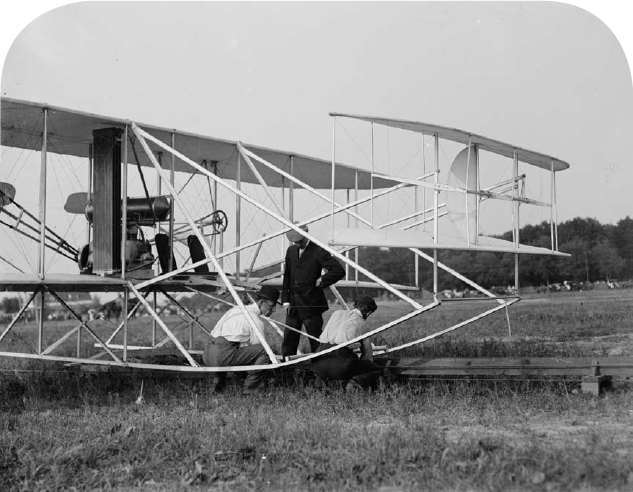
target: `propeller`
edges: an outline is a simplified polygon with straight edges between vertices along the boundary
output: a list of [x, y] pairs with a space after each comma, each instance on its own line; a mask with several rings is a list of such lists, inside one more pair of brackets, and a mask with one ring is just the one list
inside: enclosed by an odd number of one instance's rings
[[0, 182], [0, 210], [2, 207], [11, 203], [14, 201], [16, 191], [14, 186], [8, 183], [4, 182]]
[[64, 211], [75, 214], [85, 214], [86, 208], [88, 201], [88, 196], [86, 192], [77, 192], [68, 196], [68, 197], [64, 206]]

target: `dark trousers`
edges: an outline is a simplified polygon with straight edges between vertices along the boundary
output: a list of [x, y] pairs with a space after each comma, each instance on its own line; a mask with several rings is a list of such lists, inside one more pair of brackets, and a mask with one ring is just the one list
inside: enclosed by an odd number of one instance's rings
[[[269, 364], [270, 360], [265, 350], [261, 344], [256, 344], [240, 347], [239, 342], [229, 342], [223, 337], [212, 337], [211, 341], [206, 344], [203, 356], [204, 365], [216, 367], [259, 365]], [[258, 387], [263, 383], [264, 372], [263, 370], [249, 372], [244, 382], [245, 389], [253, 389]], [[220, 389], [224, 386], [224, 381], [226, 377], [226, 373], [222, 372], [217, 374], [216, 386]]]
[[[311, 370], [326, 381], [331, 380], [353, 380], [361, 385], [363, 388], [376, 387], [381, 371], [381, 367], [372, 361], [362, 360], [348, 347], [344, 347], [335, 351], [316, 358], [311, 361]], [[321, 344], [318, 352], [334, 346], [330, 344]]]
[[[298, 330], [300, 330], [303, 324], [307, 333], [317, 338], [321, 335], [323, 326], [323, 319], [321, 315], [318, 315], [313, 317], [305, 319], [301, 319], [296, 317], [286, 316], [285, 324]], [[284, 329], [284, 336], [282, 344], [282, 356], [296, 355], [300, 340], [302, 335], [289, 329]], [[318, 340], [309, 339], [311, 350], [311, 352], [316, 352], [319, 346]]]

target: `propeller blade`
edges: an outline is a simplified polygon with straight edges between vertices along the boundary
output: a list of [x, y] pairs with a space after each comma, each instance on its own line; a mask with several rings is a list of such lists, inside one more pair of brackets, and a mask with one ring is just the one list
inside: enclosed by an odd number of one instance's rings
[[4, 182], [0, 182], [0, 207], [10, 204], [14, 201], [16, 191], [14, 186], [8, 183]]
[[64, 206], [64, 210], [67, 212], [77, 214], [85, 214], [87, 204], [88, 200], [86, 192], [78, 192], [72, 194], [68, 196], [67, 200]]

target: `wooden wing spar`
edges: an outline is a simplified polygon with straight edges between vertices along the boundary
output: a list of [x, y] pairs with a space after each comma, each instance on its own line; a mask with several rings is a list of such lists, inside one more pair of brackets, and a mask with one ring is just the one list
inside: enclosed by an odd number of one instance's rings
[[[19, 203], [21, 192], [4, 161], [0, 167], [0, 226], [7, 235], [21, 234], [37, 242], [35, 270], [1, 275], [0, 290], [28, 294], [20, 310], [0, 332], [0, 356], [135, 368], [193, 372], [248, 371], [254, 366], [224, 368], [202, 367], [198, 357], [212, 330], [177, 299], [178, 294], [196, 292], [211, 298], [210, 305], [235, 304], [248, 316], [244, 303], [263, 284], [280, 286], [287, 233], [291, 229], [322, 247], [346, 267], [347, 276], [329, 289], [342, 308], [349, 308], [350, 296], [369, 289], [381, 289], [399, 304], [388, 321], [326, 353], [408, 323], [428, 310], [441, 308], [439, 268], [458, 279], [495, 305], [472, 317], [388, 348], [387, 354], [422, 343], [508, 307], [519, 299], [517, 295], [502, 298], [439, 261], [437, 251], [444, 249], [514, 253], [561, 255], [557, 247], [555, 174], [569, 165], [555, 158], [459, 130], [409, 121], [333, 113], [334, 136], [332, 161], [256, 146], [38, 103], [1, 98], [1, 145], [40, 153], [39, 168], [27, 172], [40, 176], [38, 211], [29, 211]], [[46, 158], [54, 154], [76, 158], [88, 164], [89, 179], [83, 188], [67, 194], [59, 210], [75, 219], [85, 214], [85, 244], [75, 244], [47, 222], [46, 168], [62, 165]], [[414, 163], [414, 174], [384, 172], [373, 151], [373, 127], [378, 125], [428, 137], [435, 143], [432, 170]], [[412, 285], [384, 281], [363, 260], [358, 246], [410, 249], [416, 258]], [[118, 325], [100, 325], [67, 302], [64, 292], [119, 293], [124, 316]], [[349, 120], [372, 125], [370, 162], [355, 167], [339, 156], [336, 128]], [[551, 248], [537, 247], [520, 243], [520, 206], [546, 209], [551, 221]], [[480, 223], [481, 209], [486, 203], [505, 203], [511, 207], [513, 239], [509, 241], [486, 235]], [[10, 335], [20, 330], [19, 320], [30, 312], [39, 312], [38, 346], [32, 353], [9, 346]], [[62, 335], [45, 330], [47, 297], [53, 296], [78, 323]], [[511, 159], [512, 175], [484, 187], [479, 177], [484, 164], [483, 152]], [[527, 176], [519, 171], [519, 162], [552, 174], [550, 198], [532, 197], [526, 191]], [[129, 354], [131, 349], [149, 351], [172, 347], [182, 362], [166, 364], [141, 363]], [[274, 344], [251, 323], [272, 362], [265, 369], [292, 365], [320, 355], [310, 354], [284, 362], [274, 352]], [[433, 264], [433, 300], [422, 299], [418, 263], [420, 259]], [[179, 332], [180, 322], [162, 315], [156, 304], [159, 296], [179, 309], [189, 321], [189, 333]], [[440, 142], [445, 140], [461, 146], [444, 169], [440, 169]], [[63, 254], [63, 272], [50, 272], [46, 266], [50, 256]], [[145, 312], [154, 324], [151, 332], [137, 326], [134, 313]], [[280, 333], [283, 322], [270, 318], [271, 331]], [[518, 294], [518, 259], [515, 263], [515, 287]], [[159, 191], [150, 191], [150, 172]], [[339, 288], [352, 289], [346, 300]], [[415, 155], [427, 152], [424, 141]], [[127, 177], [137, 171], [140, 183]], [[14, 257], [0, 259], [13, 267]]]

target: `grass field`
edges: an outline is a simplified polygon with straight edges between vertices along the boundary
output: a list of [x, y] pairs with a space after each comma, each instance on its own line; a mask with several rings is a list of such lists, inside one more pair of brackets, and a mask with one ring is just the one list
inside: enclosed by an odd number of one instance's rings
[[[0, 490], [216, 490], [237, 491], [318, 490], [398, 491], [475, 490], [633, 490], [633, 384], [617, 380], [612, 391], [599, 398], [581, 394], [578, 379], [546, 378], [539, 380], [501, 379], [426, 379], [422, 381], [398, 382], [371, 394], [348, 394], [334, 388], [327, 392], [317, 391], [300, 373], [294, 378], [278, 379], [261, 395], [241, 396], [238, 379], [224, 395], [213, 395], [210, 381], [162, 380], [118, 375], [73, 373], [61, 367], [3, 359], [0, 377]], [[511, 338], [504, 311], [417, 349], [416, 353], [437, 357], [518, 356], [633, 356], [633, 291], [597, 291], [526, 299], [510, 308]], [[453, 302], [384, 335], [381, 339], [391, 344], [430, 333], [467, 315], [476, 307], [470, 302]], [[371, 321], [374, 325], [403, 308], [397, 303], [385, 302]], [[35, 330], [25, 327], [11, 343], [31, 345]], [[142, 388], [144, 402], [137, 403]]]

